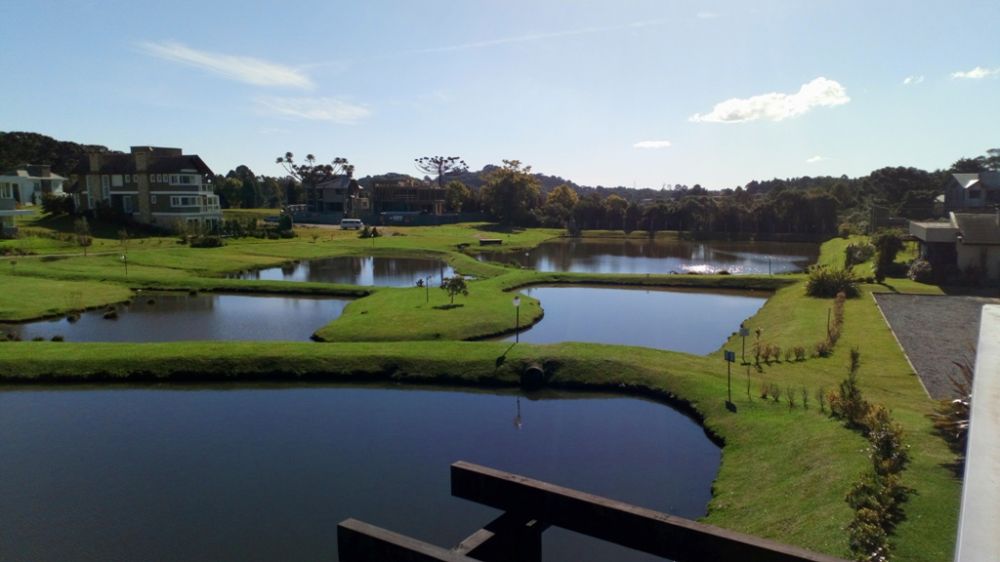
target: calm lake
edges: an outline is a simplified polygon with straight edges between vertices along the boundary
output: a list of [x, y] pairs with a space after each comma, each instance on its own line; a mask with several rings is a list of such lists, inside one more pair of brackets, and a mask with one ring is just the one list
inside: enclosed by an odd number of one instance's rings
[[[518, 292], [540, 300], [544, 313], [543, 320], [520, 334], [520, 341], [531, 343], [554, 343], [571, 341], [642, 346], [698, 354], [707, 354], [717, 350], [734, 331], [738, 331], [740, 323], [755, 314], [767, 299], [763, 293], [728, 292], [723, 293], [689, 290], [593, 287], [589, 286], [541, 286], [523, 289]], [[503, 341], [514, 341], [514, 336], [508, 336]]]
[[[356, 387], [267, 385], [263, 386], [195, 387], [40, 388], [0, 390], [0, 560], [336, 560], [336, 524], [349, 516], [449, 548], [499, 514], [495, 510], [450, 497], [448, 466], [456, 460], [467, 460], [689, 518], [703, 516], [722, 455], [698, 424], [665, 405], [636, 399], [580, 394], [547, 395], [543, 401], [512, 394]], [[545, 560], [653, 560], [647, 556], [552, 528], [544, 533]]]
[[480, 258], [508, 263], [514, 261], [522, 266], [542, 271], [564, 272], [657, 274], [676, 273], [714, 273], [724, 270], [734, 274], [757, 274], [799, 272], [817, 260], [819, 245], [805, 243], [696, 241], [631, 239], [565, 238], [546, 242], [527, 252], [492, 254], [480, 254]]
[[363, 257], [340, 257], [311, 260], [285, 266], [254, 270], [229, 276], [240, 279], [335, 283], [368, 286], [410, 287], [415, 285], [417, 280], [432, 277], [431, 283], [434, 287], [440, 285], [441, 278], [454, 275], [454, 270], [443, 261], [431, 259], [361, 256]]
[[66, 319], [44, 320], [21, 324], [0, 324], [0, 332], [13, 332], [26, 341], [36, 337], [48, 339], [56, 335], [62, 335], [66, 341], [135, 342], [191, 341], [204, 340], [272, 340], [299, 341], [308, 340], [316, 330], [340, 316], [349, 299], [326, 297], [259, 296], [207, 293], [191, 294], [174, 292], [170, 293], [145, 291], [137, 293], [131, 305], [117, 305], [118, 319], [103, 319], [104, 309], [83, 313], [75, 323]]

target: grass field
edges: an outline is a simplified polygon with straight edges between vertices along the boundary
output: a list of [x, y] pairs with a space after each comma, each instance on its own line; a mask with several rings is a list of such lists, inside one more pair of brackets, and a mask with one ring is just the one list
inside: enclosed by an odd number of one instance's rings
[[[932, 434], [927, 415], [933, 408], [870, 297], [874, 291], [933, 292], [938, 288], [893, 278], [882, 285], [864, 285], [861, 298], [847, 301], [843, 334], [831, 357], [767, 364], [749, 370], [751, 396], [747, 397], [747, 371], [739, 367], [734, 377], [735, 414], [725, 409], [726, 373], [720, 351], [708, 356], [595, 344], [535, 345], [456, 341], [511, 329], [511, 290], [535, 283], [600, 283], [768, 289], [775, 292], [748, 325], [762, 330], [762, 341], [784, 347], [799, 345], [809, 348], [825, 335], [830, 300], [805, 297], [803, 275], [757, 276], [644, 276], [539, 273], [476, 260], [458, 250], [461, 244], [477, 245], [477, 237], [502, 237], [506, 248], [528, 248], [561, 233], [550, 230], [499, 231], [487, 224], [416, 228], [386, 228], [386, 236], [372, 242], [335, 229], [305, 228], [292, 240], [238, 240], [218, 249], [194, 249], [177, 245], [173, 239], [151, 238], [130, 243], [128, 279], [117, 256], [17, 258], [16, 275], [0, 260], [0, 283], [6, 289], [0, 297], [0, 319], [21, 319], [128, 298], [129, 288], [157, 287], [369, 295], [350, 304], [341, 317], [318, 332], [329, 344], [206, 342], [159, 344], [84, 344], [29, 342], [0, 344], [0, 376], [10, 383], [36, 380], [249, 380], [271, 378], [306, 381], [324, 379], [384, 380], [477, 385], [516, 385], [521, 368], [530, 361], [548, 365], [551, 386], [596, 388], [682, 400], [726, 446], [706, 522], [846, 557], [846, 526], [852, 514], [843, 497], [866, 465], [863, 438], [818, 410], [815, 392], [833, 388], [846, 374], [848, 350], [856, 346], [862, 354], [861, 385], [867, 399], [886, 404], [906, 430], [912, 461], [903, 482], [917, 491], [906, 506], [907, 519], [897, 528], [898, 560], [943, 561], [952, 557], [961, 482], [946, 468], [953, 458], [944, 443]], [[317, 283], [253, 282], [225, 279], [226, 272], [316, 257], [373, 254], [391, 255], [434, 255], [478, 279], [469, 283], [470, 296], [458, 296], [452, 309], [443, 290], [415, 288], [364, 288]], [[766, 382], [794, 392], [796, 405], [759, 399], [759, 388]], [[835, 239], [823, 245], [820, 262], [840, 266], [847, 240]], [[528, 298], [522, 305], [522, 321], [529, 322], [541, 315], [544, 304]], [[49, 301], [33, 300], [28, 294], [43, 287]], [[741, 342], [734, 338], [722, 347], [739, 351]], [[78, 304], [69, 296], [82, 294], [90, 300]], [[807, 409], [800, 398], [804, 388], [810, 401]], [[506, 354], [507, 360], [498, 368], [496, 357]]]

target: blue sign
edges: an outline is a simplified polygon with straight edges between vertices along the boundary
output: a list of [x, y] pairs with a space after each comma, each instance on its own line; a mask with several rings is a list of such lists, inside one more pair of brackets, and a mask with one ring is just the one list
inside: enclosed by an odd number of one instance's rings
[[736, 361], [736, 357], [735, 352], [731, 351], [724, 351], [724, 357], [727, 362], [734, 362]]
[[739, 333], [740, 337], [746, 337], [750, 335], [750, 332], [748, 328], [742, 327], [741, 326]]

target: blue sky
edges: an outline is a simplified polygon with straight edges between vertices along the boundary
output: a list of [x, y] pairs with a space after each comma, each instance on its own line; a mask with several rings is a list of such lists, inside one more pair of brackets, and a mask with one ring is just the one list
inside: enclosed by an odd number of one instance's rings
[[639, 1], [484, 1], [247, 2], [15, 0], [4, 7], [5, 25], [0, 70], [7, 79], [0, 100], [0, 131], [26, 130], [126, 151], [129, 145], [177, 146], [198, 154], [219, 174], [245, 163], [258, 173], [279, 174], [273, 158], [287, 151], [315, 154], [322, 161], [348, 156], [360, 175], [393, 171], [416, 174], [412, 159], [426, 155], [461, 155], [473, 167], [517, 158], [538, 170], [586, 184], [650, 187], [680, 183], [730, 188], [754, 179], [803, 175], [860, 175], [889, 164], [936, 169], [1000, 144], [1000, 45], [994, 29], [1000, 20], [1000, 2], [824, 1], [709, 2]]

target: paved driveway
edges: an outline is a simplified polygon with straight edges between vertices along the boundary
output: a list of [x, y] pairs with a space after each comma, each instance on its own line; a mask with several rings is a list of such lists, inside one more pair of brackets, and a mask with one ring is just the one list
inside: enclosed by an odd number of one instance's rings
[[951, 398], [955, 395], [948, 377], [957, 375], [958, 371], [953, 362], [967, 360], [970, 365], [974, 364], [974, 350], [978, 339], [981, 311], [983, 304], [1000, 304], [1000, 299], [959, 296], [937, 296], [878, 293], [875, 298], [896, 337], [927, 391], [935, 399]]

